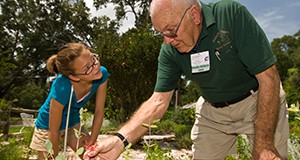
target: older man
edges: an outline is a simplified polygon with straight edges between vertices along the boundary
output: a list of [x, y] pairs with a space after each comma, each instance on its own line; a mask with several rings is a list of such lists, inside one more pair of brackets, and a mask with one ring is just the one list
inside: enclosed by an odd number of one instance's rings
[[196, 120], [192, 130], [191, 137], [193, 141], [193, 159], [223, 159], [228, 155], [235, 153], [237, 149], [235, 145], [238, 134], [247, 134], [253, 149], [253, 159], [287, 159], [287, 140], [289, 135], [285, 96], [284, 92], [280, 86], [280, 79], [275, 66], [276, 58], [273, 54], [265, 34], [252, 16], [245, 7], [236, 2], [226, 0], [207, 5], [197, 0], [152, 0], [150, 8], [151, 18], [154, 27], [164, 38], [158, 61], [157, 81], [153, 95], [145, 102], [141, 106], [126, 124], [119, 130], [117, 134], [101, 141], [95, 151], [86, 153], [85, 158], [95, 156], [110, 159], [116, 159], [121, 153], [122, 148], [129, 142], [133, 143], [146, 133], [147, 129], [142, 124], [148, 124], [163, 116], [168, 107], [179, 77], [184, 75], [198, 85], [205, 100], [201, 110], [196, 110]]

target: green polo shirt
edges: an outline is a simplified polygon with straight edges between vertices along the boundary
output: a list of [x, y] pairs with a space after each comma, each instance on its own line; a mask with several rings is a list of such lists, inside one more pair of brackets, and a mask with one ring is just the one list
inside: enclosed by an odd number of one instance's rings
[[[272, 51], [267, 38], [263, 31], [256, 21], [246, 8], [238, 2], [227, 0], [217, 2], [207, 5], [202, 3], [202, 12], [203, 18], [201, 34], [197, 44], [190, 53], [179, 53], [177, 49], [170, 45], [163, 43], [161, 49], [158, 59], [158, 65], [157, 80], [155, 88], [155, 92], [166, 92], [177, 88], [177, 82], [181, 75], [185, 75], [189, 79], [199, 86], [202, 95], [208, 102], [224, 102], [238, 97], [256, 87], [258, 83], [255, 75], [267, 69], [276, 62], [276, 58]], [[208, 71], [196, 73], [192, 73], [191, 60], [191, 54], [208, 51], [210, 66]]]

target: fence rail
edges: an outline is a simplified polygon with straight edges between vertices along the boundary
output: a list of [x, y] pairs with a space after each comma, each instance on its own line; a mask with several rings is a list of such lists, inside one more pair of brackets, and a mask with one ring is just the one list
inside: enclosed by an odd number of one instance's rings
[[11, 112], [24, 113], [38, 113], [39, 110], [28, 109], [18, 108], [11, 108]]
[[[34, 114], [34, 115], [38, 113], [38, 110], [29, 109], [17, 108], [9, 108], [6, 110], [0, 110], [0, 114], [4, 114], [3, 119], [4, 120], [0, 121], [0, 127], [3, 128], [3, 133], [5, 136], [8, 135], [9, 131], [9, 127], [11, 123], [11, 114], [12, 112], [17, 113], [23, 113], [30, 114]], [[22, 117], [21, 117], [22, 119], [24, 118]]]

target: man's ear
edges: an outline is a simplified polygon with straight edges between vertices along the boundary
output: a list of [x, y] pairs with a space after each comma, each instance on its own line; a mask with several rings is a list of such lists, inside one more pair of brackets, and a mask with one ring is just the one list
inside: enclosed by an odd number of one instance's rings
[[193, 20], [196, 25], [200, 25], [202, 21], [201, 12], [201, 10], [197, 7], [195, 6], [197, 5], [193, 5], [193, 7], [191, 9], [191, 16]]
[[68, 74], [68, 78], [74, 81], [80, 81], [80, 78], [77, 77], [70, 74], [69, 76]]

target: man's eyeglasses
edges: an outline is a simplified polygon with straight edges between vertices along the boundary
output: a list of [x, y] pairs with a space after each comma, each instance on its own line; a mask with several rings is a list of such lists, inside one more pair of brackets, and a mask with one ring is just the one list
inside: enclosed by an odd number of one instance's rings
[[177, 33], [184, 18], [187, 12], [192, 6], [191, 6], [187, 8], [184, 13], [180, 20], [180, 21], [175, 30], [176, 31], [172, 31], [166, 30], [168, 31], [161, 32], [155, 31], [157, 32], [159, 32], [155, 34], [160, 35], [170, 38], [175, 38], [177, 37]]
[[91, 74], [92, 70], [93, 72], [94, 67], [99, 61], [99, 56], [97, 54], [93, 54], [93, 61], [92, 65], [87, 67], [85, 72], [83, 73], [75, 73], [72, 75], [87, 75]]

